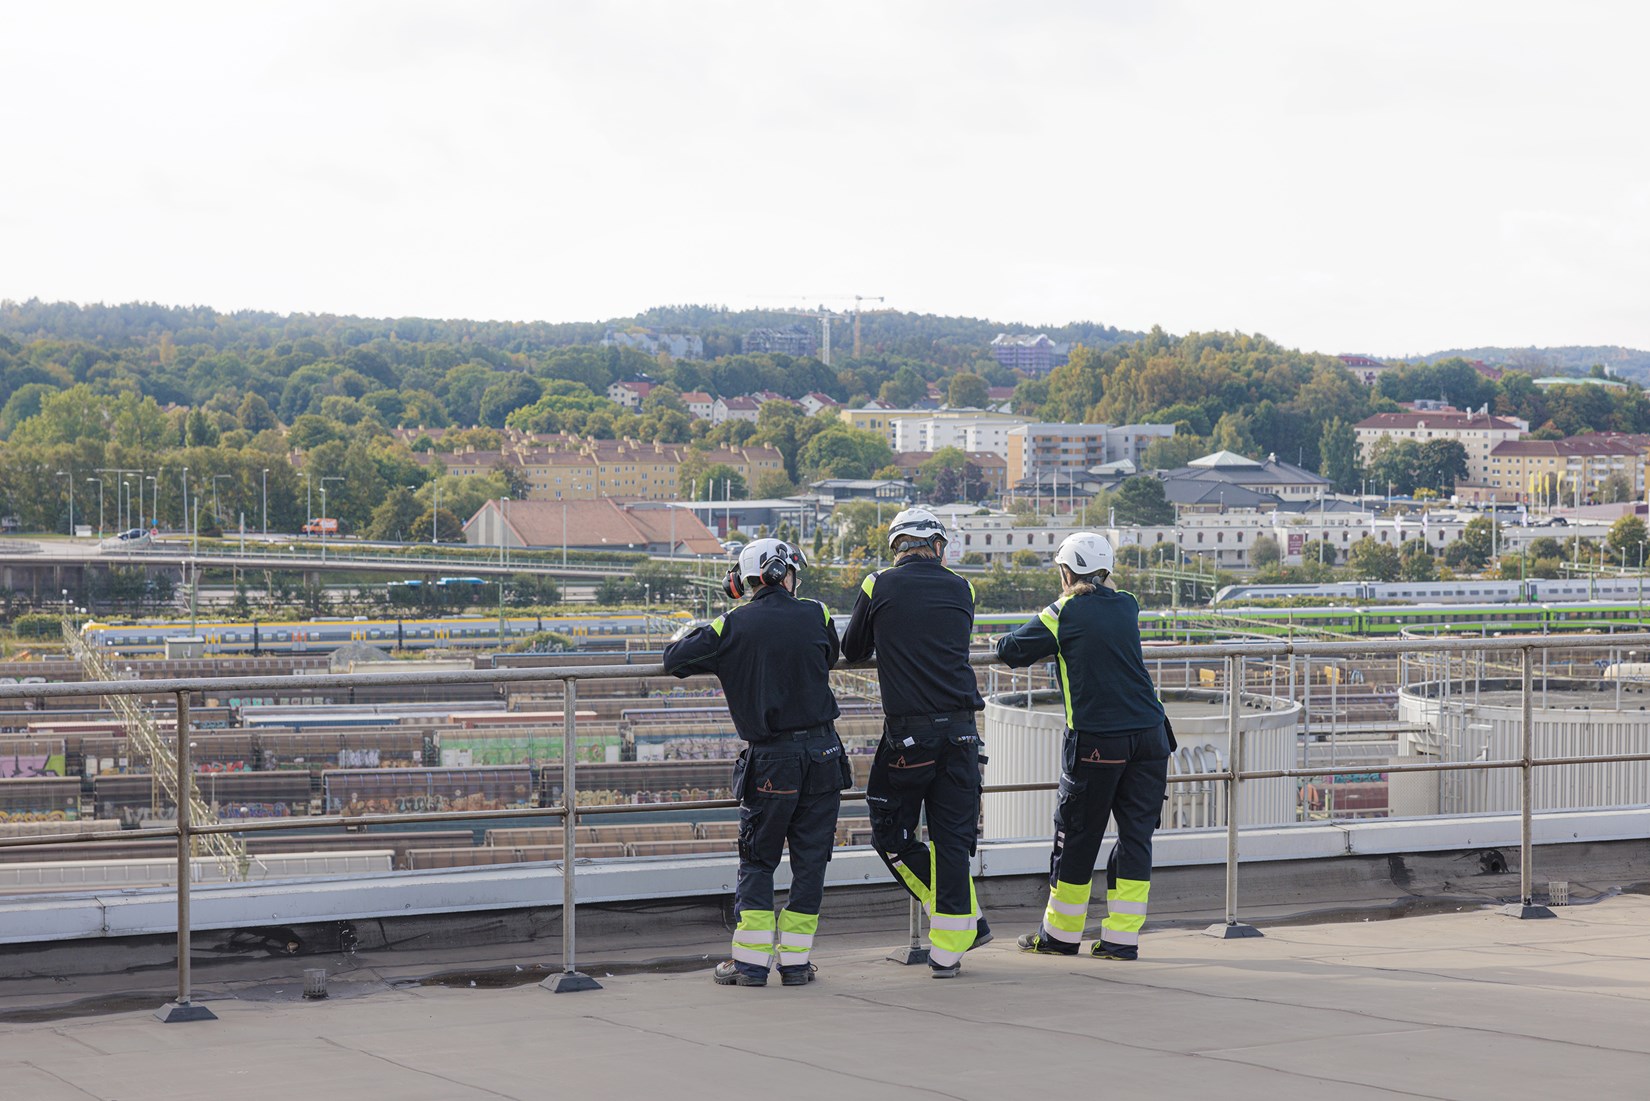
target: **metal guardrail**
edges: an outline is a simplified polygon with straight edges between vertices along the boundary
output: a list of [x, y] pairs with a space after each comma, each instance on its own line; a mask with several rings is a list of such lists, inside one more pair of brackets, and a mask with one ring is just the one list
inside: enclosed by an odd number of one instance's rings
[[[600, 988], [576, 967], [576, 823], [581, 815], [733, 808], [736, 800], [578, 807], [577, 802], [577, 681], [666, 676], [663, 665], [606, 665], [418, 673], [293, 675], [0, 685], [0, 701], [114, 696], [175, 697], [177, 710], [176, 774], [189, 778], [189, 703], [191, 694], [479, 684], [561, 681], [563, 685], [563, 803], [557, 806], [501, 810], [360, 815], [327, 815], [198, 826], [191, 821], [187, 799], [180, 799], [177, 825], [121, 832], [124, 839], [175, 837], [178, 851], [178, 999], [155, 1014], [164, 1021], [215, 1019], [209, 1008], [192, 1003], [190, 961], [190, 840], [214, 833], [250, 834], [263, 831], [544, 817], [563, 822], [563, 971], [540, 984], [557, 992]], [[1533, 902], [1532, 777], [1534, 768], [1557, 765], [1650, 760], [1650, 754], [1615, 754], [1557, 758], [1533, 757], [1533, 650], [1599, 650], [1650, 646], [1650, 633], [1609, 635], [1555, 635], [1431, 640], [1423, 644], [1404, 640], [1309, 642], [1272, 641], [1255, 643], [1151, 646], [1148, 661], [1219, 661], [1226, 669], [1229, 764], [1225, 773], [1171, 776], [1169, 782], [1224, 782], [1228, 809], [1224, 922], [1210, 928], [1211, 935], [1235, 938], [1260, 934], [1238, 920], [1239, 788], [1247, 780], [1320, 776], [1321, 768], [1244, 770], [1244, 730], [1240, 720], [1246, 662], [1254, 659], [1465, 652], [1517, 652], [1521, 657], [1522, 741], [1519, 759], [1387, 766], [1389, 772], [1444, 772], [1515, 768], [1521, 770], [1520, 902], [1506, 909], [1519, 917], [1550, 916]], [[0, 849], [98, 840], [91, 834], [0, 839]], [[1056, 784], [986, 785], [985, 794], [1052, 790]], [[978, 667], [997, 664], [994, 654], [974, 653], [969, 660]], [[864, 800], [864, 791], [844, 792], [844, 801]], [[915, 948], [917, 922], [914, 914], [911, 929]], [[847, 668], [875, 668], [871, 661]]]

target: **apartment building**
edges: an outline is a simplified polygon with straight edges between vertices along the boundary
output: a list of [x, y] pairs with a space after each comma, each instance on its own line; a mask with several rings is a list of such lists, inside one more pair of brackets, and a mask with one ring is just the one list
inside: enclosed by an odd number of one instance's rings
[[1007, 454], [1010, 483], [1016, 484], [1049, 472], [1086, 471], [1094, 467], [1125, 460], [1141, 468], [1145, 450], [1153, 440], [1174, 436], [1174, 426], [1167, 424], [1134, 424], [1119, 426], [1100, 424], [1024, 423], [1007, 431]]
[[1501, 501], [1579, 505], [1600, 499], [1605, 481], [1617, 473], [1629, 484], [1631, 499], [1643, 499], [1646, 489], [1646, 458], [1650, 451], [1650, 434], [1595, 433], [1558, 440], [1513, 440], [1500, 443], [1490, 453], [1486, 476], [1480, 483], [1458, 486], [1458, 493], [1467, 499], [1487, 499], [1492, 496]]
[[1407, 439], [1422, 443], [1432, 440], [1444, 439], [1458, 441], [1466, 451], [1468, 482], [1484, 485], [1491, 474], [1491, 452], [1500, 444], [1518, 439], [1528, 429], [1522, 422], [1481, 412], [1425, 411], [1375, 414], [1358, 423], [1354, 428], [1360, 462], [1367, 465], [1377, 442], [1382, 439]]
[[1029, 423], [1028, 418], [976, 410], [925, 411], [918, 415], [889, 415], [891, 446], [896, 452], [913, 451], [933, 451], [951, 446], [969, 452], [988, 451], [1007, 459], [1008, 434], [1011, 429]]
[[1055, 343], [1045, 334], [1037, 334], [1028, 336], [1000, 333], [991, 341], [990, 348], [993, 355], [1001, 365], [1012, 370], [1021, 370], [1033, 375], [1046, 375], [1054, 367], [1066, 362], [1069, 355], [1069, 346]]

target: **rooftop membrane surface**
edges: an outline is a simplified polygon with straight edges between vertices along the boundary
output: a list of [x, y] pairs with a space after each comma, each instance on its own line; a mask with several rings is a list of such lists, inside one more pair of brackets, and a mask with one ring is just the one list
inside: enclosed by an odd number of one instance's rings
[[1643, 1097], [1650, 1072], [1650, 897], [1629, 893], [1555, 910], [1553, 920], [1521, 920], [1473, 907], [1388, 921], [1278, 925], [1259, 939], [1219, 940], [1187, 928], [1148, 932], [1136, 963], [1024, 955], [1012, 943], [1036, 915], [997, 915], [995, 942], [968, 954], [962, 976], [946, 981], [884, 959], [888, 945], [848, 931], [833, 937], [825, 914], [817, 982], [805, 987], [726, 988], [713, 985], [705, 962], [691, 970], [593, 969], [604, 989], [571, 994], [457, 978], [450, 986], [408, 982], [418, 965], [367, 966], [333, 979], [328, 1000], [301, 1001], [298, 982], [283, 980], [201, 992], [218, 1021], [165, 1025], [143, 1010], [28, 1022], [0, 1012], [0, 1096], [10, 1101], [393, 1098], [400, 1101], [564, 1098], [887, 1098], [1148, 1097], [1165, 1099]]

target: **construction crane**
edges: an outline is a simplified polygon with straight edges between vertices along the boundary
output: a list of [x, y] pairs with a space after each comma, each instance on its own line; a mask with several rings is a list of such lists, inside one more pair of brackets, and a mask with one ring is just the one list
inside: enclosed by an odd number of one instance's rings
[[[830, 325], [832, 320], [849, 316], [834, 312], [821, 305], [815, 310], [788, 310], [784, 312], [797, 316], [802, 316], [819, 320], [821, 327], [821, 361], [827, 366], [831, 366], [831, 336]], [[860, 357], [862, 348], [860, 319], [862, 302], [869, 301], [881, 303], [886, 300], [882, 296], [844, 295], [820, 296], [820, 302], [835, 300], [852, 300], [854, 304], [851, 312], [854, 328], [853, 354], [856, 359]]]

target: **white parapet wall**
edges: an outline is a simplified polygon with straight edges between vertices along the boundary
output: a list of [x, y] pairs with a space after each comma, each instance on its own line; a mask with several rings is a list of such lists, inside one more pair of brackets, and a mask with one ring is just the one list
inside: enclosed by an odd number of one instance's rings
[[[1171, 775], [1209, 777], [1172, 783], [1162, 828], [1179, 829], [1226, 825], [1225, 785], [1214, 777], [1228, 768], [1231, 752], [1226, 695], [1212, 689], [1165, 690], [1162, 697], [1181, 748], [1171, 762]], [[986, 700], [984, 736], [990, 761], [986, 777], [987, 786], [1058, 782], [1060, 775], [1060, 747], [1066, 721], [1058, 692], [996, 694]], [[1243, 693], [1237, 720], [1244, 744], [1246, 770], [1290, 769], [1296, 763], [1296, 732], [1301, 705], [1281, 697]], [[994, 841], [1051, 836], [1055, 791], [988, 794], [983, 799], [984, 839]], [[1297, 822], [1297, 783], [1291, 778], [1245, 781], [1240, 792], [1240, 823], [1245, 826], [1283, 825]]]
[[[1411, 685], [1399, 693], [1399, 720], [1415, 728], [1406, 734], [1400, 748], [1403, 759], [1434, 762], [1513, 761], [1522, 759], [1522, 698], [1516, 681], [1429, 681]], [[1532, 694], [1532, 751], [1534, 759], [1650, 754], [1650, 686], [1640, 683], [1535, 677]], [[1532, 770], [1532, 806], [1538, 811], [1650, 805], [1650, 760], [1543, 766]], [[1506, 768], [1453, 773], [1420, 773], [1404, 778], [1402, 786], [1417, 791], [1402, 804], [1445, 814], [1492, 814], [1516, 811], [1520, 804], [1521, 771]]]

